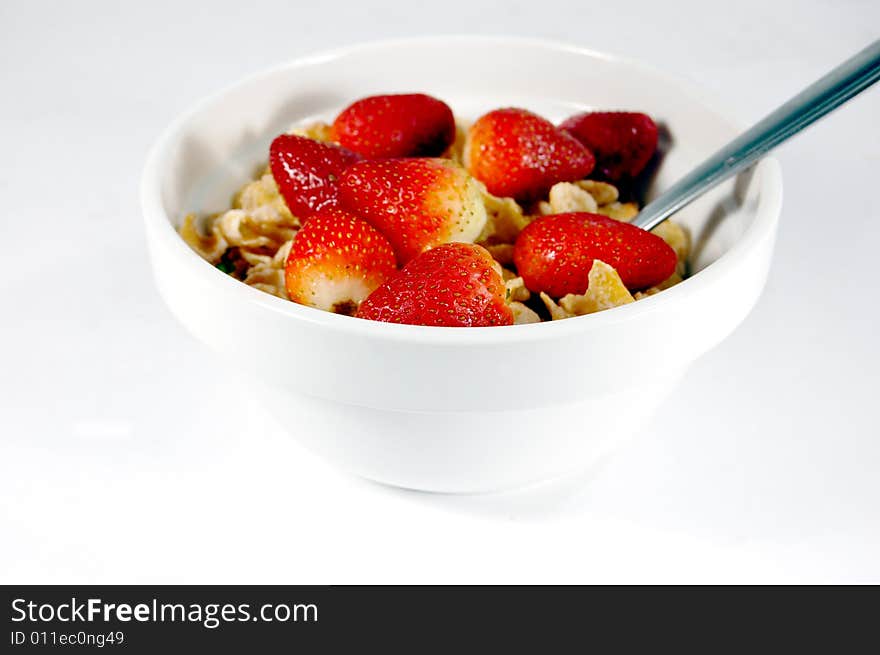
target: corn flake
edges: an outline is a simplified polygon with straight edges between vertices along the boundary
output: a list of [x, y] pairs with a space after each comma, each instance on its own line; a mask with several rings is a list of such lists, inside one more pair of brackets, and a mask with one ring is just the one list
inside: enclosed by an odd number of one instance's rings
[[[552, 213], [583, 212], [595, 213], [598, 208], [597, 200], [587, 191], [574, 183], [561, 182], [556, 184], [550, 189], [548, 201]], [[542, 212], [546, 209], [542, 205]]]
[[574, 183], [581, 189], [588, 192], [599, 206], [606, 205], [616, 202], [619, 196], [618, 188], [608, 183], [594, 180], [581, 180]]
[[560, 299], [559, 304], [567, 313], [574, 315], [582, 315], [596, 312], [634, 302], [634, 298], [625, 286], [616, 270], [608, 264], [597, 259], [593, 263], [588, 276], [589, 284], [587, 291], [583, 294], [569, 294]]
[[675, 285], [683, 281], [683, 277], [678, 272], [674, 273], [668, 278], [659, 284], [655, 286], [635, 294], [634, 299], [639, 300], [654, 295]]
[[321, 142], [332, 142], [332, 129], [331, 125], [321, 121], [317, 121], [306, 125], [296, 125], [290, 129], [289, 134], [306, 137]]
[[293, 226], [300, 226], [300, 220], [293, 216], [280, 193], [271, 173], [263, 173], [260, 178], [245, 185], [236, 195], [233, 200], [233, 208], [245, 210], [252, 219], [260, 222], [275, 223], [287, 223]]
[[198, 222], [195, 214], [187, 214], [179, 230], [181, 236], [188, 245], [204, 259], [215, 265], [228, 247], [228, 243], [225, 239], [216, 223], [216, 219], [211, 219], [211, 226], [210, 233], [204, 236], [198, 227]]
[[561, 320], [573, 317], [575, 315], [570, 313], [560, 306], [548, 295], [544, 292], [540, 292], [540, 297], [551, 316], [551, 320]]
[[508, 304], [513, 313], [515, 325], [537, 323], [541, 322], [540, 316], [530, 308], [523, 304], [522, 302], [515, 301]]
[[[509, 279], [505, 278], [506, 294], [508, 301], [527, 301], [531, 296], [523, 281], [522, 277], [513, 277]], [[506, 269], [503, 273], [509, 273]]]
[[612, 203], [598, 206], [597, 213], [604, 215], [619, 221], [629, 222], [638, 214], [639, 210], [637, 203], [628, 203], [612, 202]]
[[689, 234], [683, 226], [670, 220], [666, 220], [651, 230], [652, 233], [660, 237], [675, 251], [678, 261], [676, 272], [682, 278], [686, 271], [686, 264], [690, 251], [691, 243]]
[[487, 242], [491, 244], [512, 244], [518, 235], [531, 221], [531, 217], [525, 215], [522, 208], [514, 199], [507, 197], [502, 198], [493, 195], [483, 190], [483, 200], [488, 220], [476, 242], [480, 243]]
[[467, 125], [461, 122], [456, 122], [456, 127], [455, 138], [452, 144], [440, 156], [450, 159], [464, 166], [464, 151], [468, 129]]

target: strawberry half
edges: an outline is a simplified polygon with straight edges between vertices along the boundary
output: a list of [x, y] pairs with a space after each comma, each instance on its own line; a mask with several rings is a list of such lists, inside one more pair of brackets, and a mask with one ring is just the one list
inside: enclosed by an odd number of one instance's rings
[[658, 128], [652, 119], [644, 113], [622, 112], [595, 112], [575, 115], [563, 122], [559, 128], [569, 133], [590, 149], [596, 157], [596, 169], [601, 176], [612, 181], [635, 177], [644, 169], [656, 150], [658, 141]]
[[480, 327], [513, 324], [513, 313], [505, 302], [505, 286], [495, 262], [485, 249], [475, 244], [451, 243], [436, 247], [421, 254], [408, 263], [399, 274], [374, 291], [359, 307], [355, 316], [370, 320], [417, 325], [454, 327]]
[[299, 231], [293, 241], [285, 266], [285, 284], [290, 299], [298, 303], [337, 313], [352, 314], [360, 302], [397, 272], [393, 251], [386, 238], [366, 222], [338, 209], [329, 208], [314, 214]]
[[449, 160], [433, 158], [412, 158], [362, 161], [346, 169], [339, 182], [340, 206], [366, 220], [386, 236], [394, 248], [398, 261], [402, 265], [426, 249], [452, 241], [473, 242], [479, 235], [487, 219], [480, 186], [464, 169]]
[[575, 212], [544, 216], [530, 224], [518, 235], [514, 250], [514, 262], [528, 289], [534, 292], [545, 292], [557, 299], [569, 293], [583, 294], [589, 286], [588, 276], [594, 260], [598, 259], [615, 268], [628, 289], [644, 289], [658, 284], [675, 273], [677, 258], [675, 251], [658, 236], [630, 224], [592, 213]]
[[444, 102], [424, 94], [373, 95], [357, 101], [341, 112], [334, 121], [331, 132], [332, 140], [368, 158], [384, 158], [422, 156], [438, 156], [454, 141], [456, 128], [452, 110]]
[[270, 147], [270, 169], [280, 192], [292, 213], [303, 221], [319, 210], [337, 205], [337, 180], [346, 167], [362, 159], [359, 155], [347, 149], [331, 144], [322, 143], [299, 135], [284, 134], [275, 138]]
[[477, 120], [469, 130], [464, 151], [464, 162], [470, 173], [485, 184], [489, 192], [497, 196], [509, 196], [523, 202], [544, 198], [554, 183], [574, 181], [583, 178], [593, 170], [594, 158], [590, 151], [569, 134], [558, 129], [546, 119], [523, 109], [507, 108], [489, 112]]

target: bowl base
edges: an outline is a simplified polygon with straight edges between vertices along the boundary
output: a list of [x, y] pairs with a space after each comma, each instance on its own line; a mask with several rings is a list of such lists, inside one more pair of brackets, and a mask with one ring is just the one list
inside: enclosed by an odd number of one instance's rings
[[597, 397], [579, 403], [535, 409], [477, 412], [423, 412], [380, 410], [313, 398], [283, 388], [261, 385], [260, 399], [271, 413], [305, 447], [342, 468], [357, 475], [384, 484], [408, 489], [445, 493], [480, 493], [507, 490], [553, 479], [587, 467], [637, 432], [676, 387], [682, 375], [677, 375], [662, 382]]

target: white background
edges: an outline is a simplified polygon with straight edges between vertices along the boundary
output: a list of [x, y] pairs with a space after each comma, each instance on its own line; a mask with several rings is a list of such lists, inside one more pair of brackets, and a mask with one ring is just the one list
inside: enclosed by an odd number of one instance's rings
[[880, 3], [864, 2], [588, 2], [584, 0], [509, 2], [221, 2], [46, 3], [4, 1], [0, 6], [0, 184], [3, 265], [0, 277], [0, 582], [249, 582], [258, 583], [407, 582], [653, 582], [880, 581], [880, 430], [878, 426], [878, 276], [880, 272], [880, 89], [873, 89], [781, 149], [786, 201], [777, 252], [766, 291], [754, 312], [729, 340], [699, 361], [648, 431], [586, 475], [510, 494], [473, 497], [437, 496], [389, 489], [343, 475], [304, 451], [249, 400], [235, 377], [175, 323], [153, 289], [144, 246], [136, 186], [145, 152], [166, 123], [195, 100], [256, 70], [319, 49], [390, 36], [469, 32], [544, 36], [642, 59], [707, 87], [741, 120], [752, 121], [880, 34]]

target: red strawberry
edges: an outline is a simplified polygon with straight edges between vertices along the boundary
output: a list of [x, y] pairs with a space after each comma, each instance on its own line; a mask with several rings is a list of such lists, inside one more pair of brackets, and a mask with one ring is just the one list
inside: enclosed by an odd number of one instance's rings
[[424, 94], [373, 95], [357, 101], [341, 112], [333, 123], [331, 135], [334, 141], [368, 158], [383, 158], [421, 156], [439, 156], [455, 139], [455, 122], [451, 109], [440, 100]]
[[555, 183], [582, 179], [593, 170], [594, 158], [587, 148], [567, 133], [559, 130], [547, 120], [523, 109], [507, 108], [492, 111], [478, 119], [469, 130], [464, 152], [464, 161], [470, 173], [483, 182], [490, 193], [500, 196], [511, 196], [523, 202], [543, 198]]
[[528, 289], [535, 292], [544, 291], [557, 299], [569, 293], [583, 294], [588, 286], [588, 275], [594, 259], [598, 259], [615, 268], [626, 286], [631, 289], [643, 289], [658, 284], [672, 275], [676, 268], [677, 261], [676, 252], [659, 237], [638, 227], [597, 214], [576, 212], [545, 216], [529, 224], [517, 238], [514, 251], [514, 262]]
[[427, 248], [454, 241], [471, 242], [478, 237], [487, 219], [480, 186], [464, 169], [449, 160], [432, 158], [411, 158], [363, 161], [348, 168], [341, 177], [339, 185], [340, 206], [364, 218], [390, 240], [401, 266]]
[[642, 113], [622, 112], [597, 112], [579, 114], [571, 117], [560, 125], [560, 129], [567, 131], [592, 151], [597, 160], [596, 167], [598, 172], [607, 179], [614, 181], [627, 177], [634, 177], [644, 169], [656, 150], [658, 141], [658, 128], [650, 117]]
[[337, 313], [352, 314], [357, 305], [373, 291], [397, 272], [393, 251], [386, 238], [366, 222], [339, 209], [329, 208], [316, 213], [307, 221], [294, 238], [285, 266], [285, 284], [290, 299], [298, 303]]
[[361, 318], [386, 322], [434, 326], [461, 327], [480, 327], [513, 324], [513, 313], [505, 302], [505, 285], [490, 254], [483, 247], [473, 244], [451, 243], [442, 245], [421, 254], [408, 263], [399, 274], [374, 291], [360, 306], [356, 315]]
[[361, 159], [360, 155], [338, 146], [319, 142], [302, 136], [284, 134], [275, 138], [270, 147], [270, 166], [272, 174], [282, 196], [293, 214], [304, 221], [315, 212], [324, 208], [335, 206], [337, 202], [337, 180], [345, 168]]

